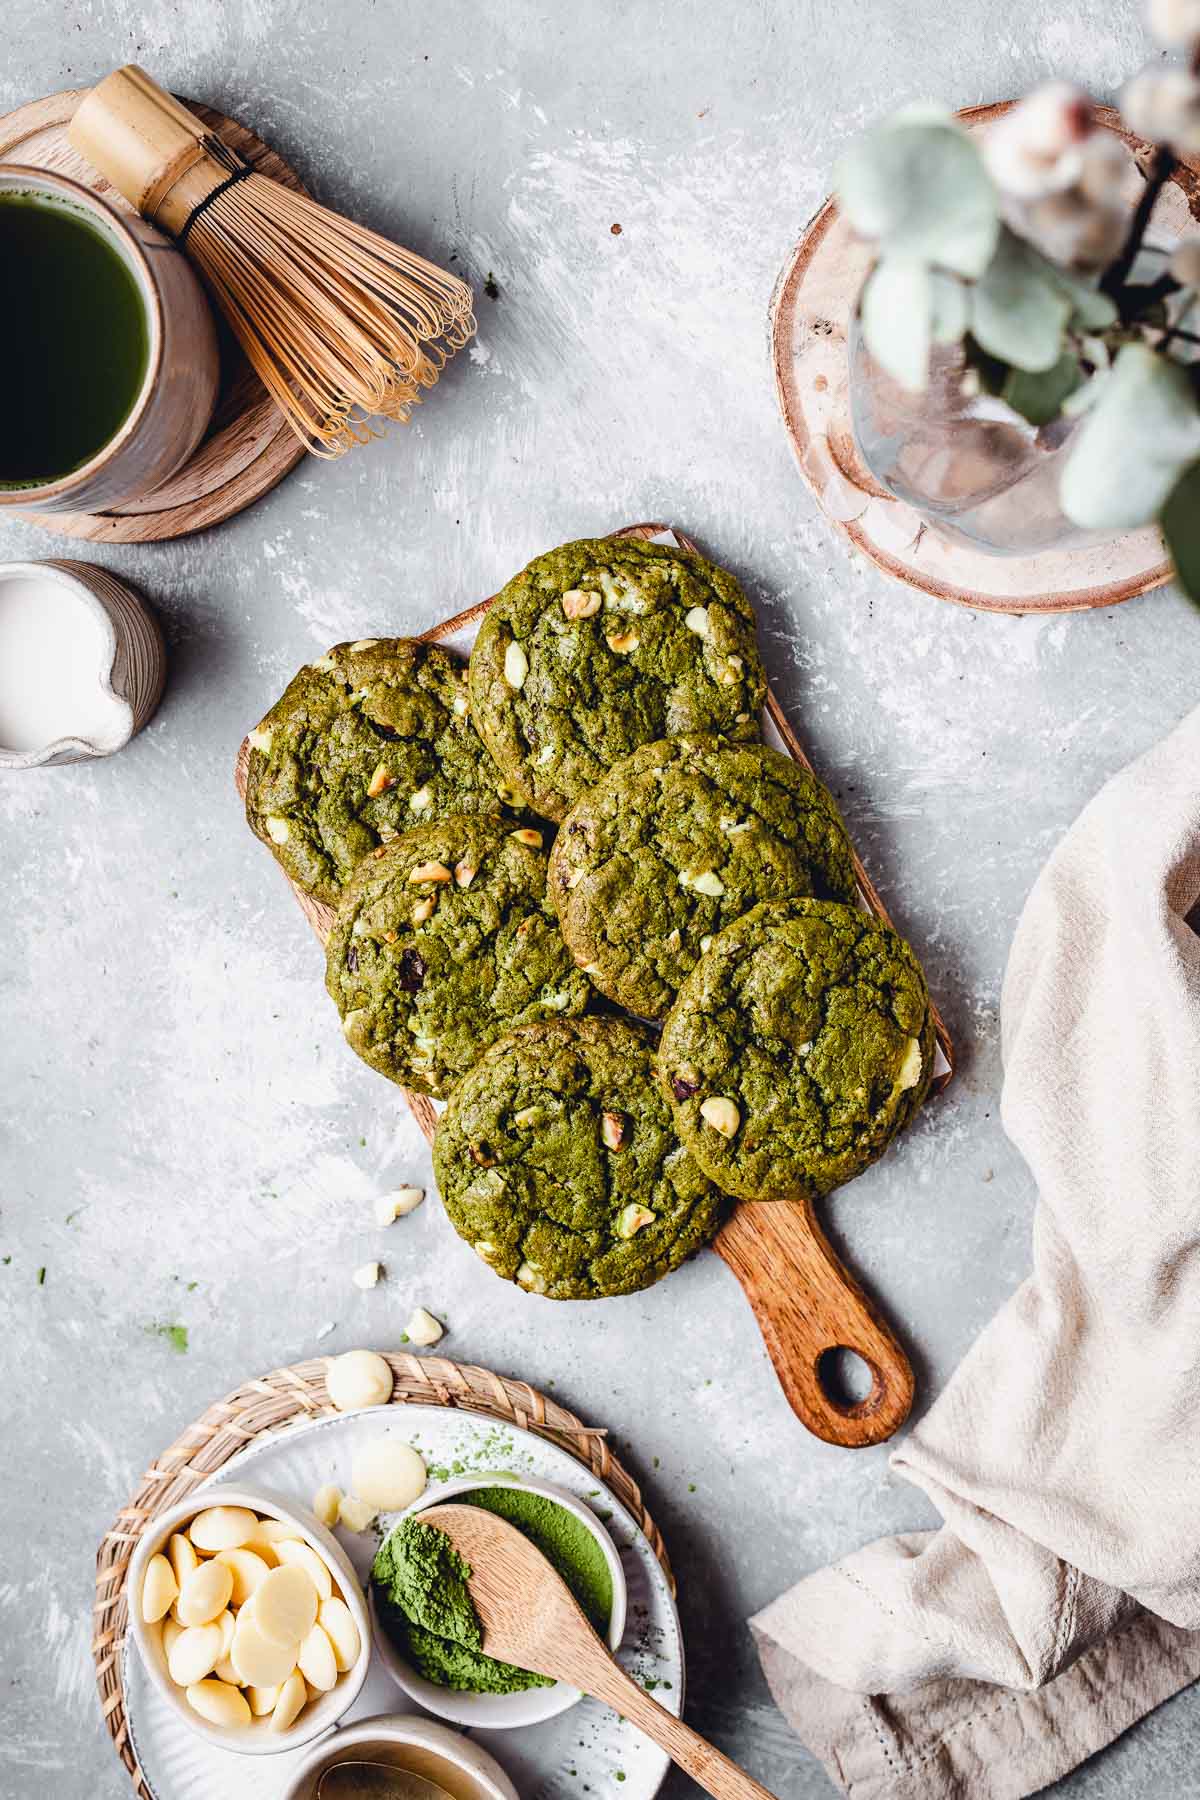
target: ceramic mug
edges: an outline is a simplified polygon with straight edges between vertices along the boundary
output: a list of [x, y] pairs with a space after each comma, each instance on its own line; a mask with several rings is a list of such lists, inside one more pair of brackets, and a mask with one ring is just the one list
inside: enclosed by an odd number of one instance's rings
[[12, 163], [0, 163], [0, 194], [21, 194], [79, 210], [120, 257], [135, 281], [144, 309], [148, 348], [146, 371], [133, 406], [114, 435], [81, 467], [38, 486], [0, 486], [0, 507], [24, 512], [83, 513], [115, 508], [153, 490], [173, 475], [190, 457], [206, 431], [219, 388], [219, 354], [212, 314], [199, 281], [177, 245], [136, 214], [122, 214], [94, 192], [60, 174]]

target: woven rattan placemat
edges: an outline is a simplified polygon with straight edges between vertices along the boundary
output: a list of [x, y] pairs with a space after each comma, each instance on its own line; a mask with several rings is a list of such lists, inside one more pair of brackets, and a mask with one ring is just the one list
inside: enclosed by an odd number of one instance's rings
[[[317, 1358], [276, 1370], [249, 1381], [209, 1407], [149, 1466], [131, 1500], [119, 1513], [98, 1548], [93, 1653], [102, 1714], [118, 1754], [142, 1800], [151, 1798], [131, 1744], [123, 1681], [122, 1649], [127, 1617], [126, 1576], [134, 1549], [148, 1522], [186, 1496], [260, 1434], [333, 1412], [325, 1385], [325, 1359]], [[391, 1405], [414, 1403], [455, 1408], [535, 1432], [569, 1453], [607, 1485], [638, 1522], [674, 1590], [674, 1581], [661, 1535], [645, 1507], [638, 1484], [608, 1448], [604, 1428], [586, 1427], [578, 1417], [529, 1385], [476, 1366], [402, 1353], [383, 1353], [395, 1376]]]

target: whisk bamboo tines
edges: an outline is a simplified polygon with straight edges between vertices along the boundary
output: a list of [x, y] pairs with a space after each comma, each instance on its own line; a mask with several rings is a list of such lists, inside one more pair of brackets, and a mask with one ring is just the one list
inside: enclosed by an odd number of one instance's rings
[[255, 172], [136, 64], [107, 76], [81, 103], [69, 128], [70, 141], [138, 211], [175, 237], [199, 268], [250, 362], [291, 425], [314, 454], [331, 457], [374, 435], [372, 417], [407, 421], [423, 390], [434, 385], [446, 360], [475, 332], [471, 291], [464, 282], [415, 254]]

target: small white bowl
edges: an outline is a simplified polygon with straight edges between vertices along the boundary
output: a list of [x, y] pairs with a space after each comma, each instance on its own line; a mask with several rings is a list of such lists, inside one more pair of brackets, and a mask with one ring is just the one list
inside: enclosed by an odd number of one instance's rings
[[[0, 770], [21, 770], [109, 756], [124, 747], [152, 716], [162, 695], [167, 666], [160, 626], [134, 589], [98, 565], [69, 559], [0, 563], [0, 642], [5, 642], [4, 608], [36, 587], [70, 606], [64, 630], [71, 630], [76, 641], [95, 642], [94, 694], [86, 700], [87, 718], [62, 722], [68, 728], [28, 748], [17, 748], [0, 740]], [[20, 666], [8, 668], [6, 679], [20, 678]]]
[[[580, 1691], [562, 1682], [508, 1694], [476, 1694], [450, 1689], [426, 1680], [406, 1661], [390, 1637], [375, 1606], [373, 1587], [368, 1584], [370, 1614], [375, 1645], [381, 1661], [402, 1690], [427, 1710], [454, 1723], [475, 1728], [510, 1729], [531, 1725], [560, 1715], [582, 1699]], [[609, 1648], [615, 1652], [623, 1639], [627, 1606], [627, 1587], [621, 1560], [610, 1535], [593, 1511], [567, 1490], [550, 1482], [508, 1475], [460, 1477], [429, 1489], [400, 1516], [396, 1524], [411, 1514], [418, 1513], [471, 1491], [501, 1487], [519, 1487], [556, 1502], [587, 1527], [604, 1554], [612, 1578], [613, 1602], [607, 1637]]]
[[[336, 1540], [311, 1513], [261, 1490], [245, 1490], [224, 1486], [200, 1489], [160, 1517], [143, 1533], [133, 1557], [127, 1583], [129, 1627], [149, 1677], [168, 1705], [193, 1732], [219, 1747], [245, 1755], [270, 1755], [299, 1747], [329, 1729], [354, 1703], [366, 1678], [371, 1654], [371, 1624], [363, 1593], [350, 1560]], [[353, 1667], [340, 1675], [334, 1687], [318, 1699], [309, 1701], [289, 1729], [278, 1733], [267, 1730], [265, 1718], [242, 1730], [227, 1730], [202, 1719], [186, 1702], [185, 1692], [168, 1677], [159, 1629], [142, 1621], [140, 1598], [147, 1565], [154, 1554], [164, 1550], [170, 1535], [184, 1528], [198, 1513], [214, 1506], [241, 1506], [292, 1525], [330, 1567], [361, 1636], [359, 1654]]]
[[314, 1800], [321, 1776], [340, 1764], [360, 1758], [426, 1776], [457, 1800], [520, 1800], [516, 1789], [502, 1767], [487, 1751], [442, 1723], [412, 1715], [380, 1715], [344, 1727], [310, 1751], [282, 1795], [280, 1800]]

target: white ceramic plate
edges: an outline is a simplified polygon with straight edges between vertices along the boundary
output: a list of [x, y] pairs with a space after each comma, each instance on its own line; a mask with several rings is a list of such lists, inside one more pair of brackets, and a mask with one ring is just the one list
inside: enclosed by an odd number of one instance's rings
[[[570, 1455], [530, 1432], [455, 1409], [413, 1404], [321, 1418], [260, 1437], [203, 1486], [259, 1485], [307, 1506], [315, 1489], [329, 1480], [349, 1489], [352, 1458], [361, 1444], [385, 1431], [414, 1444], [426, 1459], [432, 1481], [464, 1473], [520, 1473], [555, 1482], [592, 1506], [604, 1520], [621, 1556], [628, 1586], [628, 1622], [619, 1661], [672, 1711], [681, 1711], [684, 1692], [684, 1657], [678, 1615], [661, 1567], [631, 1515], [599, 1481]], [[586, 1788], [598, 1800], [653, 1800], [669, 1765], [665, 1755], [608, 1708], [587, 1698], [557, 1718], [517, 1731], [468, 1731], [504, 1766], [524, 1800], [581, 1800]], [[131, 1741], [153, 1796], [164, 1800], [277, 1800], [305, 1751], [288, 1752], [272, 1758], [242, 1757], [212, 1746], [185, 1728], [152, 1686], [129, 1637], [122, 1650]], [[376, 1656], [359, 1698], [343, 1719], [348, 1723], [376, 1714], [421, 1711], [394, 1683]], [[365, 1583], [378, 1538], [374, 1531], [355, 1535], [339, 1528], [335, 1533]]]

